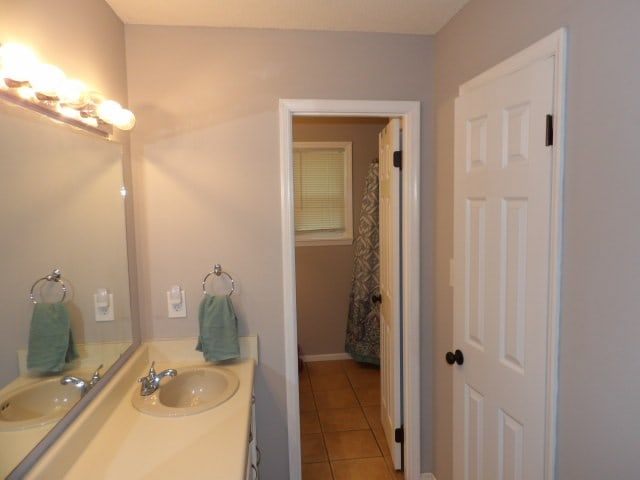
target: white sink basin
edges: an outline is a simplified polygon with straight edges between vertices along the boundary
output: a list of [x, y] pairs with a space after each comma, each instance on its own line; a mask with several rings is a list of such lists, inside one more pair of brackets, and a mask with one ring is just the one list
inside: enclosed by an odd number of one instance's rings
[[53, 377], [31, 383], [5, 393], [0, 399], [0, 431], [21, 430], [47, 424], [56, 421], [66, 414], [69, 409], [80, 399], [81, 394], [78, 388], [60, 384], [60, 377]]
[[135, 408], [144, 413], [157, 416], [167, 416], [172, 417], [196, 414], [218, 406], [233, 396], [239, 387], [239, 380], [235, 373], [222, 367], [205, 366], [178, 368], [178, 376], [170, 378], [166, 378], [161, 381], [160, 386], [152, 395], [142, 396], [137, 388], [134, 394], [132, 402]]

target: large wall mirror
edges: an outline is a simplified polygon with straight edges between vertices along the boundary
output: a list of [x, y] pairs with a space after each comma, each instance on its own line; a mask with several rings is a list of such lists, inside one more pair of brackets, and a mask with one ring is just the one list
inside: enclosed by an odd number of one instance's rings
[[[123, 179], [122, 148], [119, 144], [50, 120], [40, 115], [0, 100], [0, 222], [2, 233], [0, 237], [0, 330], [0, 478], [4, 478], [54, 427], [60, 419], [73, 417], [73, 409], [90, 401], [91, 394], [80, 400], [80, 389], [73, 385], [60, 385], [61, 376], [87, 377], [102, 364], [102, 375], [131, 347], [133, 336], [127, 257]], [[66, 365], [64, 371], [51, 374], [37, 374], [27, 369], [27, 347], [35, 305], [30, 298], [30, 291], [34, 291], [36, 301], [54, 304], [61, 301], [64, 293], [59, 282], [43, 279], [59, 268], [66, 291], [64, 302], [79, 357]], [[94, 295], [106, 288], [107, 295], [97, 300], [108, 300], [113, 319], [105, 321], [103, 303], [97, 309]]]

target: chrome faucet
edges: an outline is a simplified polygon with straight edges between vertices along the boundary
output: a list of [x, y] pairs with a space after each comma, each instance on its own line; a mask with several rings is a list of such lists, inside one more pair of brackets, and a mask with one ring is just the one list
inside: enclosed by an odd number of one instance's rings
[[160, 385], [160, 381], [165, 377], [172, 377], [176, 376], [178, 372], [174, 369], [168, 369], [163, 371], [157, 374], [154, 367], [156, 361], [153, 361], [150, 368], [149, 372], [147, 376], [138, 378], [138, 382], [141, 383], [140, 396], [147, 396], [152, 394], [158, 389]]
[[103, 364], [101, 364], [93, 373], [89, 381], [73, 376], [65, 376], [61, 378], [60, 382], [62, 385], [66, 385], [70, 384], [78, 388], [81, 392], [81, 396], [83, 396], [96, 385], [101, 378], [99, 370], [103, 368]]

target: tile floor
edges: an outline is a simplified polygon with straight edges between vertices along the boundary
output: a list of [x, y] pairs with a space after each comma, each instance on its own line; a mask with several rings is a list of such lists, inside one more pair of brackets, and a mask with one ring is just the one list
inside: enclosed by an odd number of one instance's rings
[[302, 446], [302, 480], [399, 480], [404, 478], [401, 472], [396, 472], [392, 469], [389, 451], [384, 438], [380, 417], [380, 373], [378, 368], [350, 360], [305, 363], [300, 375], [300, 415]]

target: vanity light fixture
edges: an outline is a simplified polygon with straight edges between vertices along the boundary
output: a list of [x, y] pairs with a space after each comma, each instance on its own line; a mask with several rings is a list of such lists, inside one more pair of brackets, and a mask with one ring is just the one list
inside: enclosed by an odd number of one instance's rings
[[91, 91], [79, 80], [68, 79], [62, 70], [53, 65], [41, 63], [33, 51], [24, 45], [13, 43], [0, 44], [0, 98], [61, 121], [107, 137], [112, 133], [111, 126], [124, 130], [131, 130], [135, 124], [135, 115], [113, 100], [106, 99], [99, 92]]

